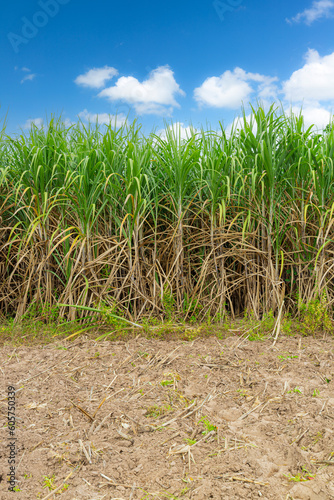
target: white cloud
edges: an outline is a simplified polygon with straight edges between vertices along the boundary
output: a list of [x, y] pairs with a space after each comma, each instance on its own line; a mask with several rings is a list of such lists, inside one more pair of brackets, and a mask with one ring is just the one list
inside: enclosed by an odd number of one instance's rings
[[321, 57], [316, 50], [310, 49], [306, 55], [306, 63], [303, 67], [292, 74], [289, 80], [283, 82], [283, 90], [285, 97], [288, 101], [299, 102], [304, 100], [315, 101], [326, 101], [334, 99], [334, 52], [328, 56]]
[[291, 106], [290, 111], [297, 116], [301, 112], [304, 118], [304, 123], [306, 128], [314, 125], [316, 129], [323, 129], [331, 120], [331, 111], [334, 107], [334, 53], [321, 57], [316, 50], [309, 49], [305, 56], [306, 63], [299, 69], [292, 73], [291, 77], [287, 81], [283, 82], [282, 87], [285, 101], [290, 103]]
[[34, 125], [38, 128], [39, 128], [43, 127], [43, 123], [44, 123], [42, 118], [35, 118], [33, 119], [28, 119], [23, 126], [24, 129], [30, 129], [32, 125]]
[[178, 84], [175, 80], [173, 71], [167, 66], [161, 66], [150, 72], [149, 77], [142, 82], [133, 77], [122, 77], [117, 80], [114, 86], [104, 89], [99, 93], [99, 97], [104, 97], [111, 101], [122, 100], [133, 105], [138, 114], [170, 114], [174, 107], [180, 107], [175, 98], [176, 94], [185, 95]]
[[[274, 102], [279, 107], [279, 99], [289, 115], [291, 110], [294, 114], [298, 114], [302, 111], [305, 127], [314, 125], [315, 129], [323, 129], [331, 120], [331, 113], [334, 109], [334, 52], [323, 57], [315, 50], [310, 49], [305, 56], [305, 62], [303, 66], [292, 73], [289, 79], [279, 83], [278, 79], [256, 73], [248, 73], [240, 68], [236, 68], [232, 71], [226, 71], [219, 77], [211, 77], [206, 79], [201, 86], [194, 90], [194, 97], [198, 104], [219, 108], [239, 109], [243, 101], [246, 108], [249, 101], [254, 102], [259, 101], [266, 111]], [[233, 128], [243, 128], [243, 122], [242, 118], [237, 118], [226, 127], [228, 135]], [[252, 131], [256, 132], [256, 123], [254, 122]], [[250, 121], [250, 114], [245, 118]]]
[[70, 119], [69, 118], [65, 118], [63, 121], [64, 124], [66, 128], [68, 128], [75, 124], [75, 122], [74, 122]]
[[34, 80], [37, 75], [32, 73], [30, 74], [29, 74], [23, 77], [23, 78], [20, 83], [22, 84], [27, 81], [31, 81]]
[[194, 98], [199, 104], [218, 108], [224, 108], [235, 109], [239, 107], [243, 101], [249, 100], [252, 93], [254, 93], [254, 82], [257, 87], [257, 96], [262, 99], [275, 99], [277, 91], [275, 83], [278, 79], [254, 73], [248, 73], [240, 68], [235, 68], [232, 72], [228, 70], [218, 77], [210, 77], [205, 80], [202, 85], [194, 90]]
[[[318, 104], [312, 105], [307, 105], [301, 109], [300, 107], [296, 106], [292, 106], [290, 111], [295, 115], [303, 114], [304, 120], [304, 124], [307, 129], [312, 125], [314, 125], [316, 129], [324, 129], [329, 122], [330, 124], [331, 118], [331, 114], [329, 110], [323, 107]], [[285, 113], [290, 114], [288, 110]]]
[[[233, 129], [234, 132], [245, 128], [244, 120], [244, 116], [237, 116], [226, 128], [225, 130], [228, 137], [231, 135]], [[256, 121], [252, 118], [252, 114], [249, 114], [245, 116], [246, 120], [246, 121], [251, 128], [253, 133], [256, 134], [257, 132], [257, 125]]]
[[[182, 140], [186, 140], [192, 137], [194, 133], [198, 132], [194, 127], [190, 126], [186, 126], [181, 122], [177, 122], [173, 124], [168, 126], [167, 129], [171, 130], [173, 131], [173, 135], [178, 139], [179, 138]], [[167, 138], [166, 128], [165, 129], [158, 130], [157, 134], [163, 139], [166, 140]]]
[[107, 81], [111, 79], [118, 74], [118, 71], [112, 67], [106, 66], [102, 68], [94, 68], [90, 70], [84, 74], [80, 75], [75, 79], [75, 83], [86, 87], [95, 88], [100, 88], [104, 87]]
[[19, 71], [27, 72], [31, 72], [31, 70], [30, 69], [26, 67], [22, 67], [20, 68], [17, 66], [15, 66], [14, 69], [16, 71], [21, 70]]
[[84, 121], [94, 123], [98, 122], [99, 125], [105, 124], [109, 125], [111, 123], [112, 125], [116, 124], [117, 129], [118, 128], [125, 124], [126, 120], [126, 116], [122, 113], [118, 115], [112, 115], [105, 113], [90, 113], [86, 109], [78, 114], [79, 118]]
[[[302, 115], [304, 119], [304, 125], [306, 129], [313, 125], [315, 130], [323, 130], [327, 124], [331, 122], [332, 115], [329, 110], [316, 103], [313, 105], [307, 105], [302, 107], [297, 105], [285, 108], [284, 113], [288, 116], [292, 114], [296, 116]], [[244, 121], [243, 117], [238, 116], [225, 128], [227, 136], [231, 135], [232, 130], [244, 129]], [[252, 120], [252, 114], [247, 114], [246, 119], [247, 123], [251, 126], [253, 133], [257, 134], [257, 124], [255, 120]]]
[[294, 22], [298, 23], [303, 22], [308, 25], [310, 25], [314, 22], [322, 18], [329, 18], [333, 16], [334, 2], [331, 0], [319, 0], [317, 1], [313, 1], [312, 5], [309, 9], [305, 9], [303, 12], [299, 13], [294, 17], [290, 20], [286, 20], [289, 22]]

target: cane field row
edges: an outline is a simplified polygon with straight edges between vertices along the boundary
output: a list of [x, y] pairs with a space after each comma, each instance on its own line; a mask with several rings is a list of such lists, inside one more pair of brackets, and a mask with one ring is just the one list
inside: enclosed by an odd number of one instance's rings
[[120, 317], [129, 322], [174, 319], [182, 321], [219, 322], [245, 314], [257, 319], [269, 314], [278, 319], [286, 315], [296, 316], [309, 307], [328, 326], [333, 318], [334, 288], [334, 124], [321, 131], [304, 126], [302, 115], [287, 115], [279, 108], [264, 109], [258, 105], [247, 118], [245, 112], [237, 125], [228, 134], [222, 125], [218, 131], [191, 129], [185, 139], [179, 126], [166, 126], [165, 134], [153, 133], [144, 136], [137, 121], [120, 127], [76, 124], [67, 128], [62, 120], [53, 118], [43, 129], [33, 126], [28, 132], [9, 137], [4, 126], [0, 135], [0, 314], [15, 321], [36, 316], [64, 321], [85, 320], [92, 317]]

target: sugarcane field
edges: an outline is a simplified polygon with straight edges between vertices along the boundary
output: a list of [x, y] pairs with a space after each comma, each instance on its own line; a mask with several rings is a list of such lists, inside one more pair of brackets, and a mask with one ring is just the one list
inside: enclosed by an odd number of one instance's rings
[[103, 128], [96, 123], [68, 125], [54, 116], [45, 127], [34, 126], [13, 138], [3, 128], [0, 140], [0, 333], [1, 417], [0, 498], [87, 500], [220, 499], [325, 500], [334, 498], [334, 351], [333, 346], [334, 304], [334, 123], [319, 131], [305, 127], [302, 114], [285, 113], [280, 107], [255, 107], [249, 117], [244, 113], [231, 131], [191, 128], [185, 138], [179, 126], [166, 126], [164, 133], [143, 134], [138, 120], [118, 127], [113, 122]]

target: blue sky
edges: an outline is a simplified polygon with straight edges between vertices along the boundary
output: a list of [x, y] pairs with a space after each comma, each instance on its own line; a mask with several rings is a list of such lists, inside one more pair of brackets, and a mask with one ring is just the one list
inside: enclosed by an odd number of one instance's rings
[[7, 2], [2, 6], [0, 48], [2, 69], [0, 83], [0, 119], [8, 113], [7, 132], [14, 133], [27, 128], [32, 121], [39, 125], [53, 114], [60, 115], [69, 123], [81, 119], [85, 121], [98, 119], [102, 123], [117, 113], [120, 124], [128, 114], [130, 119], [137, 117], [147, 131], [162, 127], [165, 120], [182, 123], [185, 129], [191, 123], [196, 127], [208, 124], [215, 129], [221, 120], [227, 128], [239, 113], [243, 102], [246, 108], [260, 99], [266, 106], [273, 102], [281, 102], [286, 110], [292, 107], [296, 113], [303, 106], [306, 124], [314, 123], [320, 127], [328, 123], [334, 106], [334, 0], [300, 0], [273, 2], [262, 0], [170, 0], [166, 2], [141, 1], [29, 0], [17, 0], [13, 3]]

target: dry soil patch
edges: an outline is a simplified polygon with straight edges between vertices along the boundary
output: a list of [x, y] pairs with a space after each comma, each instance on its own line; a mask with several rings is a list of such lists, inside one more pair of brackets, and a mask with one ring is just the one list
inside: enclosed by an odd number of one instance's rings
[[[213, 499], [334, 499], [334, 392], [333, 339], [281, 338], [273, 349], [272, 341], [251, 342], [232, 337], [222, 340], [212, 337], [191, 342], [154, 340], [138, 338], [125, 342], [96, 342], [86, 339], [40, 347], [2, 347], [0, 361], [2, 388], [0, 398], [1, 426], [1, 467], [0, 498], [43, 499], [70, 474], [65, 487], [49, 497], [63, 500], [158, 499], [172, 498]], [[16, 387], [17, 451], [16, 471], [17, 487], [22, 491], [14, 493], [7, 492], [8, 452], [7, 402], [6, 395], [7, 385]], [[300, 482], [291, 481], [291, 477], [305, 479]]]

